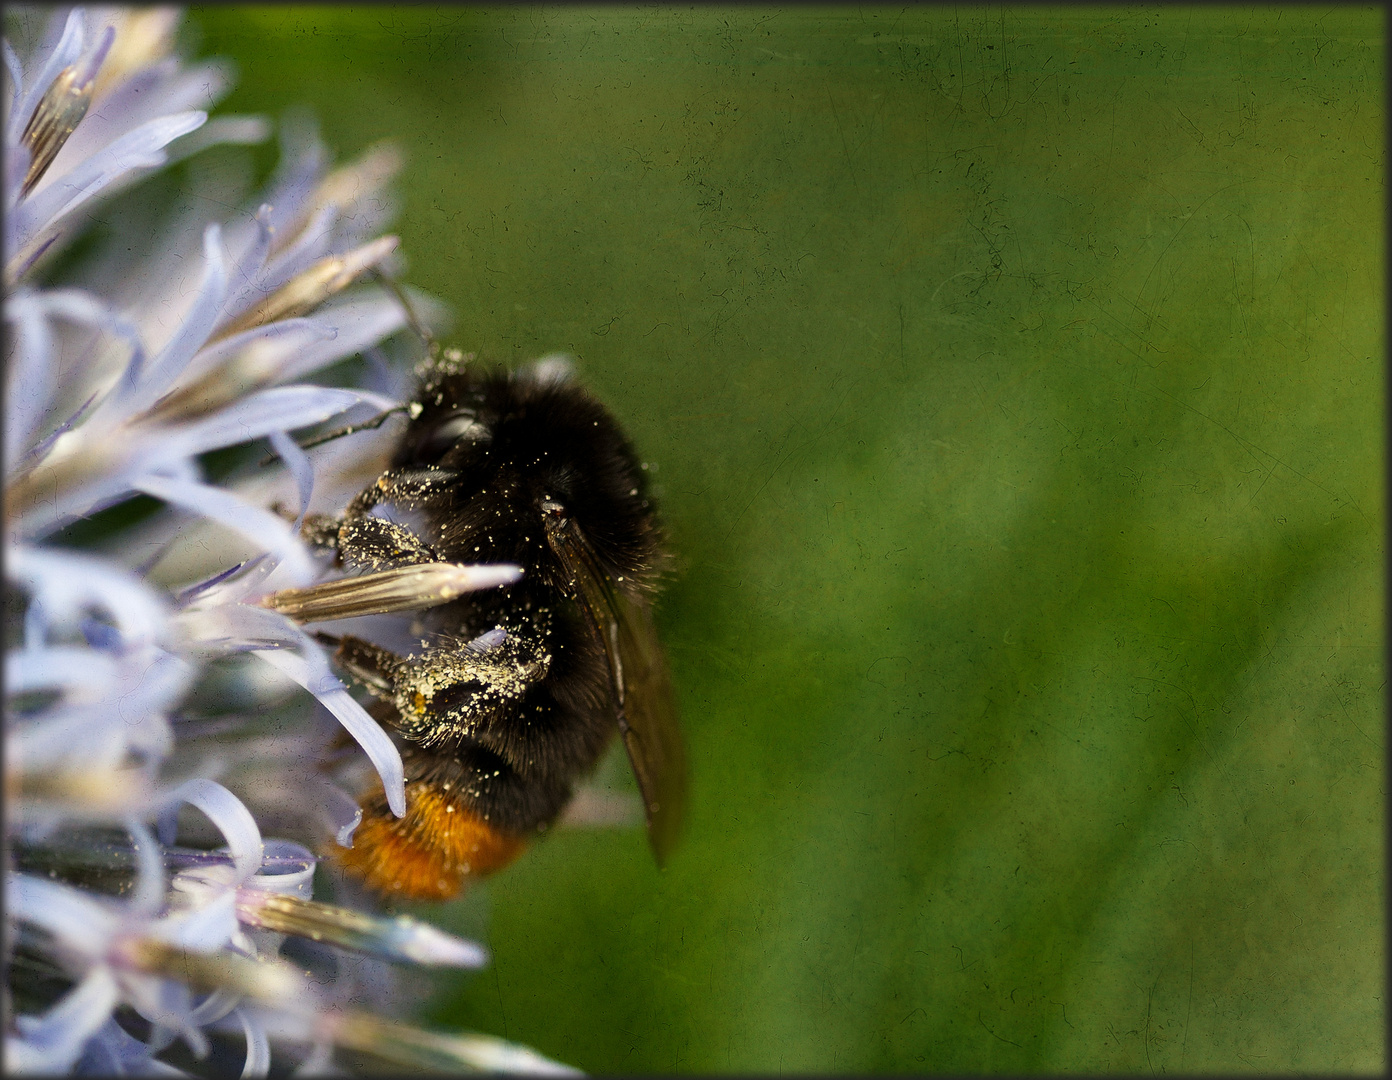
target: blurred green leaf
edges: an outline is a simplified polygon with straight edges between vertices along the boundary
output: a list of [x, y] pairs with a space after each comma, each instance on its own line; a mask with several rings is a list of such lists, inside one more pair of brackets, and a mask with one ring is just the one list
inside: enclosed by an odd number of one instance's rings
[[234, 55], [244, 70], [236, 110], [311, 103], [343, 155], [390, 134], [409, 152], [401, 229], [414, 283], [455, 305], [457, 343], [508, 363], [567, 349], [653, 462], [682, 569], [660, 611], [691, 745], [695, 781], [686, 846], [660, 875], [635, 831], [560, 831], [473, 898], [426, 913], [462, 929], [487, 900], [493, 967], [440, 998], [434, 1020], [520, 1041], [594, 1071], [1381, 1071], [1385, 1064], [1383, 895], [1384, 15], [1376, 9], [500, 9], [199, 10], [204, 51]]

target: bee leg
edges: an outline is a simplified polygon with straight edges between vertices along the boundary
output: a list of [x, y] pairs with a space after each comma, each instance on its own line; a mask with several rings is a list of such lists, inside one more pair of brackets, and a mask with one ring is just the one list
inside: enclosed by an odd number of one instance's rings
[[346, 671], [371, 691], [385, 697], [391, 697], [396, 674], [404, 662], [402, 658], [388, 650], [362, 639], [350, 636], [337, 637], [337, 648], [334, 659]]
[[341, 520], [322, 515], [308, 516], [301, 528], [301, 538], [318, 550], [336, 552], [336, 562], [358, 569], [379, 570], [443, 561], [435, 550], [408, 527], [382, 518], [371, 516], [347, 517]]
[[534, 685], [546, 677], [552, 659], [535, 643], [529, 643], [510, 635], [500, 643], [477, 652], [467, 648], [431, 648], [397, 668], [394, 675], [394, 699], [401, 716], [400, 733], [409, 740], [431, 748], [455, 744], [462, 740], [473, 740], [494, 750], [493, 728], [509, 726], [505, 723]]
[[361, 569], [379, 570], [442, 561], [429, 544], [405, 526], [371, 515], [371, 510], [381, 502], [409, 509], [428, 507], [448, 494], [448, 485], [457, 477], [452, 471], [437, 469], [393, 469], [385, 472], [350, 503], [341, 519], [319, 514], [307, 515], [301, 528], [301, 537], [317, 549], [336, 553], [338, 563]]
[[307, 514], [302, 523], [300, 531], [301, 539], [319, 551], [336, 553], [338, 545], [338, 533], [341, 526], [339, 519], [323, 514]]
[[337, 531], [337, 549], [341, 560], [351, 567], [375, 571], [443, 561], [441, 556], [424, 540], [406, 526], [379, 517], [363, 516], [345, 519]]
[[345, 519], [364, 516], [379, 503], [388, 503], [408, 509], [426, 508], [450, 497], [451, 486], [458, 478], [458, 474], [450, 470], [434, 468], [400, 468], [384, 471], [376, 481], [357, 495], [345, 511]]

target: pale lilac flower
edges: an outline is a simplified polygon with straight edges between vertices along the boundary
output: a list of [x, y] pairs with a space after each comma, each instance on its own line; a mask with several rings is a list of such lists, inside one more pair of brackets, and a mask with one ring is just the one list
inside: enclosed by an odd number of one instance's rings
[[[303, 451], [292, 434], [326, 422], [357, 422], [398, 405], [401, 384], [376, 392], [306, 383], [320, 369], [374, 348], [406, 322], [400, 302], [380, 289], [353, 286], [365, 272], [392, 261], [397, 239], [379, 234], [393, 211], [388, 186], [400, 160], [383, 146], [335, 172], [312, 129], [292, 124], [282, 135], [283, 163], [264, 197], [218, 221], [201, 216], [219, 200], [198, 197], [160, 221], [102, 210], [111, 241], [82, 255], [60, 281], [50, 280], [55, 255], [86, 231], [99, 207], [158, 167], [216, 144], [259, 141], [269, 130], [260, 118], [206, 117], [230, 79], [221, 65], [184, 62], [172, 49], [179, 14], [169, 9], [11, 11], [6, 25], [31, 41], [19, 50], [5, 40], [4, 311], [7, 333], [4, 441], [6, 579], [21, 602], [7, 608], [5, 767], [7, 1009], [5, 1064], [11, 1072], [178, 1073], [157, 1056], [181, 1040], [196, 1058], [210, 1052], [210, 1033], [238, 1032], [246, 1044], [243, 1076], [264, 1076], [286, 1046], [305, 1072], [331, 1070], [333, 1047], [350, 1047], [405, 1064], [516, 1071], [566, 1071], [528, 1050], [481, 1036], [432, 1034], [363, 1013], [331, 979], [320, 986], [279, 955], [288, 934], [398, 963], [476, 967], [487, 961], [482, 948], [406, 917], [386, 918], [314, 902], [310, 892], [317, 857], [299, 840], [264, 839], [252, 805], [303, 837], [349, 845], [361, 811], [316, 763], [324, 741], [311, 732], [222, 739], [266, 704], [283, 705], [292, 686], [306, 690], [356, 741], [398, 815], [405, 809], [401, 759], [394, 743], [347, 690], [300, 621], [390, 611], [516, 580], [517, 568], [436, 566], [323, 584], [324, 565], [298, 537], [308, 509], [338, 510], [391, 437], [388, 430]], [[62, 529], [141, 494], [163, 504], [148, 522], [76, 548]], [[283, 465], [231, 483], [208, 476], [204, 454], [265, 439]], [[220, 672], [219, 713], [200, 718], [188, 703]], [[199, 816], [221, 838], [179, 845]], [[224, 559], [210, 536], [243, 552]]]

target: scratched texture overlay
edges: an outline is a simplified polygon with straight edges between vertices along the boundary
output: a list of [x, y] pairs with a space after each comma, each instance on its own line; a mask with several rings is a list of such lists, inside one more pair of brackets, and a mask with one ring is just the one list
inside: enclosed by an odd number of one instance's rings
[[[1267, 9], [408, 8], [195, 10], [204, 50], [234, 57], [242, 73], [231, 111], [310, 105], [342, 156], [390, 135], [409, 155], [399, 228], [411, 260], [407, 279], [453, 305], [455, 344], [510, 363], [567, 350], [653, 463], [680, 566], [659, 613], [690, 743], [693, 779], [685, 846], [661, 874], [634, 829], [560, 829], [488, 886], [429, 915], [488, 940], [493, 965], [466, 981], [440, 981], [430, 1019], [512, 1037], [594, 1071], [1375, 1072], [1384, 1069], [1384, 15], [1340, 7]], [[631, 791], [621, 759], [605, 775]]]

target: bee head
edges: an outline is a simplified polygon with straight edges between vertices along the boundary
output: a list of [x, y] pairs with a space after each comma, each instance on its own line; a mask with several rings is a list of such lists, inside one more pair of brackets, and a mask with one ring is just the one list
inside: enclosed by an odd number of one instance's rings
[[470, 367], [422, 391], [420, 412], [406, 433], [396, 460], [398, 466], [440, 469], [449, 474], [450, 505], [436, 516], [444, 549], [464, 561], [520, 561], [535, 573], [548, 561], [547, 535], [561, 522], [573, 523], [591, 545], [607, 574], [641, 579], [654, 568], [658, 541], [644, 473], [629, 443], [608, 411], [581, 387], [539, 366], [515, 372], [480, 370]]

